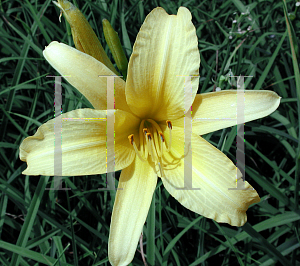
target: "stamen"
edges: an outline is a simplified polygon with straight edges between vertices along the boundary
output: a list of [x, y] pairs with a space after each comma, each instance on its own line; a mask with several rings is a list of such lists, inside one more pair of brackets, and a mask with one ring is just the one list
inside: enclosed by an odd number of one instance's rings
[[143, 130], [145, 137], [143, 137], [143, 142], [145, 153], [146, 160], [148, 157], [148, 153], [149, 155], [148, 148], [148, 142], [146, 136], [147, 131], [148, 133], [147, 128], [144, 128]]
[[145, 137], [143, 139], [144, 147], [146, 155], [145, 157], [148, 158], [149, 149], [148, 148], [148, 141], [147, 136], [146, 136], [148, 132], [147, 128], [144, 128], [143, 131]]
[[[148, 123], [149, 122], [155, 127], [156, 131], [154, 131], [155, 144], [156, 142], [158, 146], [159, 141], [158, 143], [157, 133], [158, 131], [158, 134], [161, 134], [159, 135], [163, 134], [160, 127], [159, 126], [155, 121], [151, 119], [147, 119]], [[161, 157], [162, 155], [162, 150], [163, 142], [160, 142], [160, 149], [157, 148], [158, 156]], [[167, 150], [168, 152], [168, 149]]]
[[141, 152], [144, 156], [146, 160], [148, 156], [148, 152], [147, 145], [144, 144], [146, 144], [142, 133], [142, 129], [144, 125], [144, 121], [146, 120], [142, 120], [142, 121], [139, 128], [139, 132], [140, 144]]
[[152, 160], [155, 164], [157, 161], [157, 157], [155, 151], [155, 147], [153, 141], [152, 135], [151, 133], [147, 133], [148, 145], [149, 145], [148, 148], [150, 150], [151, 158], [152, 156]]
[[172, 131], [171, 133], [172, 128], [172, 124], [170, 120], [166, 120], [166, 123], [169, 129], [169, 140], [168, 151], [172, 150], [171, 149], [172, 135]]
[[142, 161], [146, 161], [146, 160], [137, 148], [137, 147], [134, 141], [134, 134], [132, 134], [128, 136], [129, 141], [130, 143], [133, 147], [135, 151], [138, 156]]
[[154, 126], [158, 132], [161, 132], [161, 130], [159, 126], [155, 121], [151, 119], [147, 119], [147, 121], [149, 121], [153, 126], [154, 124]]
[[153, 162], [153, 151], [152, 151], [150, 142], [151, 140], [151, 133], [146, 133], [146, 140], [148, 149], [148, 153], [149, 151], [152, 159]]
[[158, 162], [159, 169], [161, 174], [161, 177], [163, 177], [163, 170], [160, 162]]
[[[168, 128], [169, 132], [168, 147], [166, 144], [166, 140], [164, 134], [162, 133], [161, 126], [151, 119], [143, 119], [140, 124], [139, 129], [139, 150], [134, 140], [134, 134], [129, 135], [128, 138], [130, 143], [133, 147], [138, 157], [143, 161], [147, 161], [149, 156], [151, 157], [151, 161], [155, 164], [155, 168], [158, 175], [162, 177], [164, 176], [164, 167], [167, 167], [169, 165], [175, 165], [174, 159], [174, 155], [171, 155], [172, 158], [170, 162], [167, 162], [171, 159], [165, 156], [164, 152], [171, 152], [172, 134], [172, 124], [170, 120], [166, 120], [166, 124]], [[162, 162], [166, 160], [166, 165]]]
[[158, 154], [158, 157], [161, 157], [162, 155], [161, 150], [162, 142], [160, 142], [160, 146], [159, 148], [159, 143], [157, 131], [154, 131], [154, 141], [155, 139], [154, 143], [157, 145], [154, 145]]
[[163, 151], [163, 144], [166, 145], [164, 143], [165, 141], [163, 133], [159, 132], [160, 137], [161, 141], [161, 143], [160, 147], [161, 149], [160, 148], [161, 155], [160, 157], [162, 157]]

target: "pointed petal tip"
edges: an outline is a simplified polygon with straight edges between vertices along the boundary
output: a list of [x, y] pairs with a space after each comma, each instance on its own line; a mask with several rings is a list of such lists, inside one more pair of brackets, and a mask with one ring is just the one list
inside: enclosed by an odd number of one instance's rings
[[[279, 96], [276, 92], [272, 91], [265, 90], [261, 90], [261, 91], [262, 97], [264, 97], [265, 102], [264, 102], [261, 104], [265, 104], [267, 110], [269, 105], [269, 114], [267, 111], [266, 113], [263, 117], [268, 115], [272, 113], [277, 109], [280, 104], [282, 97]], [[265, 96], [264, 94], [265, 92]]]
[[54, 48], [56, 46], [62, 44], [57, 41], [53, 41], [46, 46], [45, 47], [44, 51], [43, 49], [43, 54], [46, 59], [45, 55], [49, 50], [50, 49]]

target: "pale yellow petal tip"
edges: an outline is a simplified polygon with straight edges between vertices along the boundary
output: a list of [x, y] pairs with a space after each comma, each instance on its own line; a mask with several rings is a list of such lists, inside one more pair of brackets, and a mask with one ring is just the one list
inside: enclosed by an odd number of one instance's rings
[[30, 136], [30, 137], [25, 138], [22, 142], [19, 148], [19, 157], [21, 161], [26, 162], [27, 162], [27, 157], [30, 151], [28, 143], [30, 142], [30, 139], [34, 138], [34, 136]]
[[247, 221], [247, 216], [246, 212], [249, 208], [252, 205], [256, 203], [260, 202], [260, 198], [255, 189], [247, 182], [245, 182], [245, 188], [242, 192], [241, 196], [241, 200], [240, 202], [243, 207], [244, 208], [239, 208], [234, 211], [236, 213], [235, 217], [228, 222], [230, 225], [239, 227], [244, 225]]
[[187, 16], [187, 19], [191, 20], [192, 18], [192, 16], [190, 10], [185, 7], [180, 7], [178, 10], [177, 15], [179, 16], [184, 15], [182, 16]]
[[55, 41], [52, 41], [48, 46], [47, 45], [43, 51], [43, 55], [46, 60], [51, 63], [52, 60], [51, 59], [55, 54], [59, 54], [63, 55], [65, 53], [70, 50], [74, 50], [74, 48], [67, 45], [66, 44]]
[[50, 48], [54, 46], [56, 46], [60, 44], [60, 43], [56, 41], [52, 41], [51, 43], [44, 47], [46, 48], [43, 50], [43, 55], [45, 51]]
[[35, 149], [38, 145], [38, 143], [44, 139], [44, 131], [43, 126], [39, 127], [35, 134], [32, 136], [26, 137], [22, 142], [19, 148], [19, 156], [20, 160], [27, 163], [27, 168], [21, 173], [24, 175], [41, 175], [35, 171], [34, 170], [34, 164], [33, 166], [31, 162], [29, 162], [31, 154], [35, 151]]
[[[24, 146], [24, 141], [26, 141], [26, 138], [21, 144], [20, 148], [19, 149], [19, 156], [20, 160], [27, 163], [27, 161], [28, 152], [23, 148]], [[28, 164], [27, 164], [27, 168], [21, 173], [24, 175], [30, 175], [30, 173], [28, 173], [28, 168], [29, 168]]]
[[[267, 93], [267, 96], [265, 97], [266, 103], [267, 105], [269, 101], [270, 110], [269, 108], [269, 114], [273, 113], [278, 107], [279, 107], [282, 96], [281, 98], [276, 92], [272, 91], [263, 91], [263, 90], [259, 92], [265, 93], [263, 92]], [[266, 115], [268, 115], [267, 113]]]
[[[177, 16], [187, 16], [187, 18], [191, 20], [192, 18], [192, 16], [189, 10], [185, 7], [180, 7], [177, 12]], [[149, 14], [153, 15], [155, 13], [159, 14], [160, 13], [164, 15], [169, 15], [165, 10], [165, 9], [161, 7], [157, 7], [153, 9]]]
[[207, 214], [203, 216], [205, 216], [214, 220], [219, 223], [226, 223], [231, 225], [232, 226], [240, 227], [244, 225], [247, 221], [247, 216], [246, 212], [251, 205], [260, 202], [260, 198], [258, 194], [254, 188], [246, 181], [245, 181], [244, 185], [245, 185], [243, 189], [237, 190], [231, 190], [232, 193], [239, 193], [239, 199], [240, 207], [231, 209], [221, 213], [214, 213], [214, 215], [211, 215]]
[[[21, 144], [20, 148], [18, 149], [20, 150], [19, 155], [20, 160], [27, 163], [27, 161], [28, 152], [23, 148], [24, 144], [24, 141], [26, 141], [26, 138]], [[28, 163], [27, 166], [27, 168], [21, 173], [24, 175], [30, 175], [29, 167]]]
[[29, 168], [29, 166], [21, 173], [24, 175], [37, 176], [39, 175], [32, 173], [31, 172]]

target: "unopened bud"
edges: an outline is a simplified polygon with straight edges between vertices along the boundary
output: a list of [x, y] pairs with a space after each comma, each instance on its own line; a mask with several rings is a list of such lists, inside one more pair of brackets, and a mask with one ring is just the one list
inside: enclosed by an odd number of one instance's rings
[[117, 32], [113, 29], [111, 25], [107, 19], [103, 19], [102, 22], [103, 26], [103, 30], [106, 41], [112, 54], [118, 68], [122, 73], [122, 74], [125, 79], [127, 75], [128, 61], [125, 54], [123, 49], [119, 38]]
[[75, 46], [78, 50], [87, 54], [93, 57], [99, 61], [104, 64], [111, 70], [118, 75], [119, 75], [112, 63], [105, 52], [101, 44], [93, 30], [88, 22], [84, 16], [77, 7], [68, 1], [64, 0], [58, 0], [58, 2], [52, 2], [56, 5], [61, 9], [66, 19], [70, 25]]

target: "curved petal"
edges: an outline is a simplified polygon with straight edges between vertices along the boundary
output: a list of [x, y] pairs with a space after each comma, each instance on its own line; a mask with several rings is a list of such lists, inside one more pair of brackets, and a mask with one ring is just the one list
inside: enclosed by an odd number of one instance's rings
[[[196, 134], [192, 134], [192, 187], [195, 190], [185, 190], [179, 189], [184, 187], [184, 160], [182, 157], [184, 149], [184, 133], [182, 128], [173, 127], [174, 141], [172, 141], [172, 156], [166, 153], [164, 163], [171, 162], [176, 162], [172, 165], [170, 164], [164, 168], [164, 177], [162, 177], [163, 184], [170, 194], [180, 202], [185, 207], [199, 214], [212, 219], [218, 222], [227, 223], [234, 226], [241, 226], [247, 221], [246, 211], [250, 205], [260, 200], [256, 191], [251, 187], [247, 181], [245, 183], [246, 190], [228, 190], [228, 188], [236, 188], [236, 177], [241, 178], [241, 173], [231, 161], [220, 151]], [[190, 176], [186, 176], [188, 182], [190, 182]], [[181, 160], [174, 160], [177, 156]], [[195, 189], [200, 187], [200, 191]], [[166, 139], [168, 138], [166, 133]]]
[[126, 168], [122, 170], [112, 214], [109, 239], [108, 254], [110, 263], [114, 266], [128, 265], [133, 259], [137, 246], [138, 241], [142, 231], [149, 209], [157, 181], [157, 176], [152, 166], [147, 162], [142, 162], [136, 155], [136, 158], [132, 164]]
[[[106, 143], [107, 139], [106, 134], [106, 111], [90, 109], [79, 109], [62, 115], [61, 141], [62, 161], [62, 176], [70, 176], [100, 174], [106, 172]], [[40, 126], [35, 135], [25, 138], [20, 147], [20, 159], [28, 164], [23, 174], [28, 175], [54, 175], [55, 133], [54, 135], [55, 118]], [[127, 136], [134, 132], [137, 132], [139, 120], [131, 114], [120, 110], [115, 110], [115, 122], [114, 126], [115, 132], [115, 145], [114, 149], [115, 155], [115, 169], [116, 171], [124, 168], [131, 164], [135, 157], [135, 153], [128, 140]]]
[[[199, 76], [200, 57], [198, 49], [198, 41], [195, 29], [191, 21], [191, 14], [188, 9], [180, 6], [177, 15], [168, 15], [163, 8], [156, 8], [147, 16], [138, 34], [129, 63], [126, 84], [126, 99], [129, 106], [133, 113], [142, 118], [151, 118], [157, 121], [169, 119], [175, 119], [184, 115], [185, 107], [185, 79], [189, 76]], [[191, 106], [197, 92], [199, 79], [195, 77], [192, 80], [192, 95], [189, 107]]]
[[125, 93], [125, 81], [118, 77], [103, 64], [94, 58], [67, 45], [54, 41], [47, 46], [43, 52], [44, 57], [51, 65], [55, 69], [71, 84], [81, 92], [91, 103], [95, 109], [103, 110], [107, 109], [107, 76], [115, 76], [115, 109], [118, 109], [130, 112], [130, 110], [126, 102]]
[[[237, 91], [229, 90], [214, 92], [211, 93], [197, 94], [194, 102], [192, 106], [192, 116], [193, 120], [192, 124], [193, 132], [201, 135], [224, 128], [232, 126], [237, 124]], [[244, 113], [244, 122], [250, 121], [267, 116], [276, 110], [280, 103], [280, 97], [275, 92], [262, 90], [260, 91], [245, 91]], [[177, 125], [174, 120], [174, 125]]]

